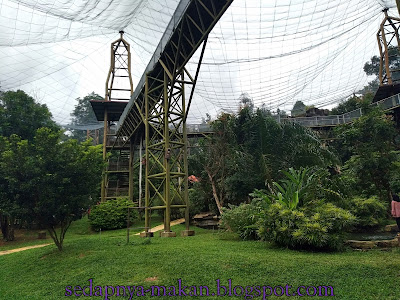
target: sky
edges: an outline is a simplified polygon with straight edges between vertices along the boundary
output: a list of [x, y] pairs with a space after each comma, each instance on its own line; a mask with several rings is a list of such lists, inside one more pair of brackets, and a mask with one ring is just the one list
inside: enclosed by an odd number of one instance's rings
[[[248, 93], [257, 107], [263, 105], [273, 111], [278, 109], [289, 111], [297, 100], [319, 107], [331, 107], [360, 89], [370, 80], [363, 71], [363, 64], [378, 53], [376, 34], [383, 17], [382, 9], [388, 6], [390, 15], [398, 17], [395, 1], [361, 0], [235, 0], [210, 34], [189, 117], [189, 123], [200, 123], [207, 113], [214, 117], [222, 111], [234, 112], [238, 110], [240, 94]], [[72, 1], [54, 0], [0, 0], [0, 90], [22, 89], [49, 107], [56, 122], [66, 124], [70, 122], [70, 114], [77, 103], [76, 99], [92, 92], [104, 96], [107, 73], [110, 65], [110, 43], [119, 38], [119, 30], [125, 30], [124, 38], [131, 44], [133, 86], [137, 85], [179, 1], [175, 0], [76, 0]], [[195, 70], [199, 53], [196, 53], [188, 65], [189, 70]]]

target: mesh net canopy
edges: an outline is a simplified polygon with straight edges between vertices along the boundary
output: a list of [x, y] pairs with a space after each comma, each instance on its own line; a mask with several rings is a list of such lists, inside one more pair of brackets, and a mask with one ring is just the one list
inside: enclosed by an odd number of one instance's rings
[[[189, 116], [188, 123], [199, 123], [207, 113], [215, 117], [220, 111], [237, 112], [239, 105], [239, 98], [245, 92], [251, 97], [256, 107], [262, 106], [273, 111], [278, 109], [289, 111], [297, 100], [318, 107], [329, 107], [359, 90], [370, 80], [363, 71], [363, 64], [378, 53], [376, 34], [383, 17], [382, 8], [389, 8], [389, 15], [398, 16], [395, 1], [361, 0], [274, 0], [270, 1], [252, 0], [235, 0], [210, 34]], [[106, 79], [110, 63], [110, 44], [119, 37], [119, 30], [125, 31], [124, 37], [131, 45], [133, 87], [137, 84], [157, 46], [180, 0], [90, 0], [83, 1], [47, 0], [0, 0], [0, 90], [21, 89], [48, 105], [56, 122], [63, 124], [70, 123], [70, 114], [77, 103], [76, 98], [85, 96], [93, 91], [104, 97]], [[188, 63], [188, 69], [193, 72], [196, 68], [199, 52]]]

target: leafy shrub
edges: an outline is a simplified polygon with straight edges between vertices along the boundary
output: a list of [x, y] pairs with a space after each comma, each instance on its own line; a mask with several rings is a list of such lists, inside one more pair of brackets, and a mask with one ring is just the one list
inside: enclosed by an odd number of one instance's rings
[[189, 208], [190, 216], [193, 216], [199, 213], [204, 212], [208, 210], [208, 207], [205, 202], [203, 194], [205, 193], [200, 189], [198, 188], [192, 188], [188, 190], [189, 204]]
[[297, 249], [337, 250], [341, 248], [345, 237], [344, 232], [348, 228], [354, 223], [355, 218], [350, 212], [337, 207], [330, 203], [323, 204], [314, 209], [309, 206], [305, 208], [297, 209], [290, 209], [284, 206], [280, 203], [274, 203], [260, 214], [258, 235], [264, 240], [272, 241], [279, 245]]
[[349, 210], [350, 208], [348, 199], [354, 196], [355, 190], [356, 181], [354, 177], [350, 174], [346, 172], [342, 172], [339, 174], [329, 174], [328, 170], [325, 174], [321, 174], [322, 187], [323, 186], [328, 188], [324, 190], [320, 193], [320, 199], [324, 199], [328, 202], [332, 203], [339, 207]]
[[361, 229], [370, 229], [378, 227], [384, 225], [386, 218], [386, 211], [387, 209], [383, 203], [375, 196], [368, 198], [356, 197], [350, 200], [351, 206], [350, 211], [357, 217], [357, 221], [356, 228]]
[[230, 209], [224, 208], [221, 216], [222, 220], [222, 227], [226, 228], [231, 230], [239, 235], [241, 239], [246, 240], [257, 239], [257, 229], [258, 229], [256, 224], [258, 219], [258, 215], [260, 211], [260, 208], [253, 204], [245, 204], [243, 203], [238, 206], [230, 205]]
[[[89, 221], [92, 228], [97, 231], [102, 230], [107, 230], [118, 229], [126, 227], [127, 225], [128, 208], [133, 206], [132, 202], [126, 199], [118, 199], [114, 200], [109, 200], [105, 202], [102, 202], [92, 208], [89, 217]], [[137, 213], [133, 208], [130, 212], [130, 218], [132, 222]]]

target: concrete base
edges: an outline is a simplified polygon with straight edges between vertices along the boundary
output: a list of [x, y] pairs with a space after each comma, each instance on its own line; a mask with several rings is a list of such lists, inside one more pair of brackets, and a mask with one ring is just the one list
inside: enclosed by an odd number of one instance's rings
[[153, 237], [154, 235], [154, 233], [152, 232], [141, 232], [140, 235], [140, 237]]
[[171, 232], [173, 231], [168, 232], [164, 231], [165, 232], [160, 232], [160, 237], [176, 237], [176, 232]]
[[181, 232], [181, 236], [185, 237], [186, 236], [193, 236], [195, 235], [195, 231], [193, 230], [185, 230]]

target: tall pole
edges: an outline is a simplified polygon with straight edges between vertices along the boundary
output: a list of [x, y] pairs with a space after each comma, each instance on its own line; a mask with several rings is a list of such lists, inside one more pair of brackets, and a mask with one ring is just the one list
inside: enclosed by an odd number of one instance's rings
[[134, 184], [133, 180], [134, 176], [134, 154], [135, 146], [134, 139], [131, 138], [130, 141], [129, 163], [128, 165], [129, 171], [129, 190], [128, 194], [129, 196], [129, 200], [132, 202], [134, 202]]
[[[107, 144], [108, 124], [108, 115], [107, 108], [105, 108], [104, 113], [104, 127], [103, 146], [103, 161], [106, 162], [107, 154]], [[107, 176], [108, 178], [106, 170], [103, 173], [103, 178], [101, 186], [101, 202], [104, 202], [107, 196], [106, 193]]]
[[150, 136], [149, 129], [150, 131], [149, 124], [149, 98], [148, 94], [149, 88], [149, 79], [146, 74], [145, 87], [145, 118], [144, 122], [145, 128], [145, 232], [142, 236], [146, 237], [151, 235], [149, 231], [150, 227], [150, 202], [149, 183], [148, 179], [149, 173], [149, 142]]
[[184, 174], [183, 178], [184, 182], [184, 190], [183, 195], [185, 206], [186, 204], [185, 211], [185, 219], [186, 231], [189, 231], [190, 227], [189, 205], [188, 192], [188, 162], [187, 155], [188, 155], [187, 151], [188, 147], [187, 134], [186, 120], [185, 115], [186, 117], [185, 88], [184, 72], [183, 70], [181, 74], [182, 86], [182, 116], [183, 114], [182, 122], [182, 129], [183, 141], [184, 145], [183, 148]]
[[[164, 70], [164, 93], [163, 97], [164, 105], [164, 140], [164, 164], [165, 174], [164, 195], [164, 199], [166, 208], [165, 213], [164, 232], [170, 232], [170, 222], [171, 210], [170, 187], [171, 181], [170, 174], [170, 163], [171, 151], [169, 141], [169, 108], [168, 85], [169, 80], [167, 73]], [[173, 89], [173, 87], [170, 88]]]
[[139, 155], [139, 178], [138, 182], [139, 186], [138, 187], [139, 195], [138, 206], [141, 207], [142, 207], [142, 171], [143, 167], [142, 158], [142, 152], [143, 142], [142, 138], [140, 138]]

